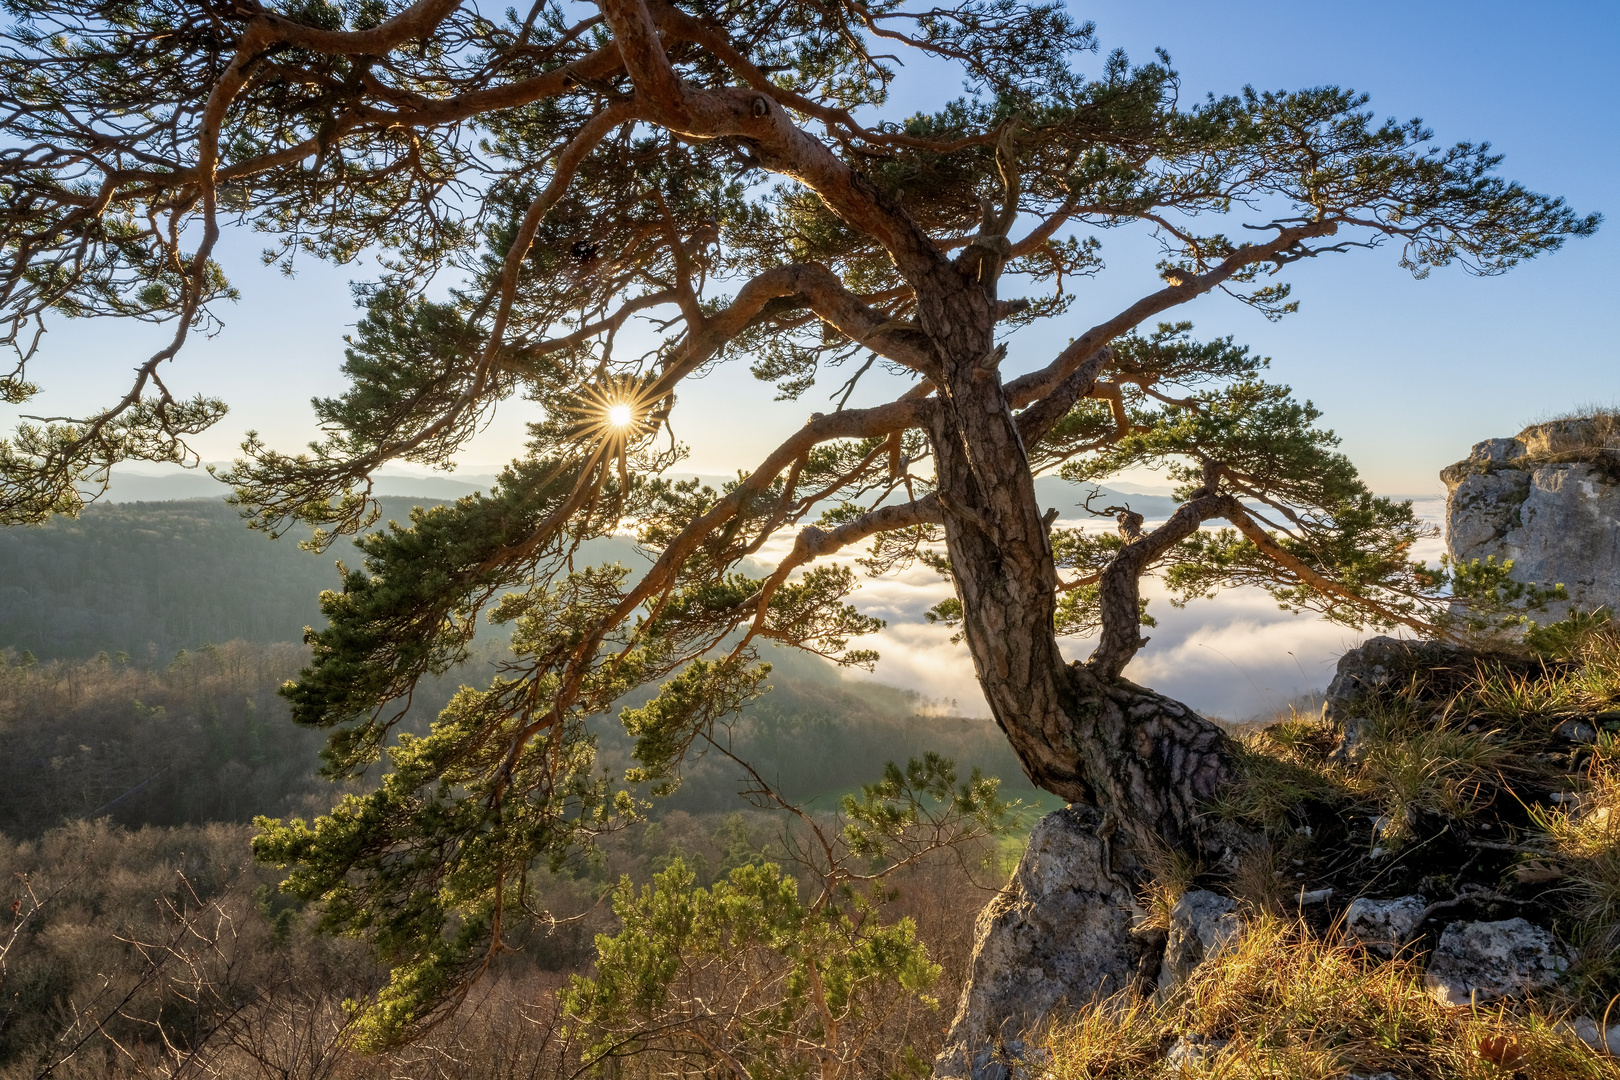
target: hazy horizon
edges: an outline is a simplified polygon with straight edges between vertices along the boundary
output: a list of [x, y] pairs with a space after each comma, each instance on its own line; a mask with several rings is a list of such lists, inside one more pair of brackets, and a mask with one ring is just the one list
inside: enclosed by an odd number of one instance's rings
[[[1477, 279], [1452, 266], [1414, 282], [1390, 248], [1313, 259], [1286, 272], [1302, 310], [1275, 324], [1225, 297], [1211, 295], [1177, 311], [1204, 338], [1229, 334], [1274, 360], [1270, 375], [1316, 403], [1373, 490], [1428, 500], [1427, 517], [1437, 517], [1438, 471], [1483, 439], [1516, 433], [1528, 421], [1584, 403], [1620, 400], [1620, 368], [1605, 321], [1620, 244], [1613, 224], [1497, 278]], [[1081, 17], [1095, 20], [1104, 53], [1118, 45], [1140, 60], [1162, 45], [1182, 74], [1184, 100], [1241, 89], [1339, 84], [1370, 92], [1376, 116], [1424, 117], [1441, 143], [1488, 139], [1505, 157], [1500, 174], [1536, 190], [1564, 196], [1578, 211], [1613, 211], [1614, 175], [1620, 171], [1620, 119], [1588, 104], [1607, 98], [1614, 45], [1620, 41], [1620, 5], [1579, 2], [1539, 4], [1532, 15], [1508, 3], [1367, 4], [1350, 24], [1333, 8], [1265, 1], [1215, 7], [1179, 0], [1150, 8], [1107, 0], [1072, 6]], [[218, 393], [235, 411], [194, 444], [204, 460], [229, 460], [246, 430], [258, 429], [271, 447], [291, 453], [317, 434], [308, 398], [341, 392], [342, 334], [356, 319], [347, 283], [372, 272], [367, 262], [337, 268], [305, 258], [291, 278], [258, 264], [259, 234], [235, 228], [221, 241], [220, 258], [244, 294], [216, 338], [195, 340], [165, 372], [176, 394]], [[1350, 630], [1279, 612], [1265, 596], [1229, 593], [1178, 611], [1156, 596], [1151, 609], [1161, 623], [1127, 674], [1217, 715], [1246, 716], [1326, 683], [1333, 655], [1358, 639]], [[839, 372], [800, 401], [783, 403], [737, 357], [682, 392], [673, 434], [691, 448], [681, 474], [720, 475], [752, 467], [842, 380]], [[876, 646], [885, 654], [874, 678], [970, 703], [979, 701], [965, 652], [920, 618], [944, 586], [916, 570], [863, 587], [855, 602], [892, 622]], [[26, 411], [65, 414], [93, 408], [120, 394], [128, 371], [168, 329], [58, 319], [29, 372], [46, 390]], [[1010, 337], [1009, 374], [1043, 363], [1071, 333], [1156, 286], [1153, 236], [1143, 229], [1104, 233], [1105, 273], [1072, 285], [1078, 300], [1069, 315]], [[459, 472], [430, 479], [442, 494], [520, 453], [534, 405], [514, 400], [462, 451]], [[921, 62], [901, 73], [888, 112], [935, 108], [957, 92]], [[851, 404], [881, 401], [901, 384], [875, 372]], [[1128, 475], [1111, 486], [1144, 491], [1154, 478]], [[0, 408], [0, 426], [10, 426], [22, 408]], [[1086, 71], [1099, 69], [1102, 55], [1080, 59]]]
[[[1314, 615], [1281, 612], [1270, 598], [1254, 589], [1228, 590], [1212, 600], [1196, 600], [1181, 610], [1173, 607], [1162, 589], [1149, 579], [1143, 588], [1158, 626], [1147, 631], [1149, 643], [1125, 671], [1127, 677], [1183, 701], [1207, 715], [1235, 721], [1278, 711], [1302, 694], [1322, 690], [1331, 679], [1336, 658], [1369, 634], [1334, 625]], [[887, 620], [888, 626], [864, 644], [882, 655], [874, 673], [849, 672], [848, 677], [915, 691], [930, 700], [955, 700], [961, 715], [988, 715], [965, 645], [951, 645], [949, 630], [928, 623], [922, 613], [951, 594], [950, 586], [924, 567], [916, 566], [903, 573], [865, 581], [851, 600], [863, 613]], [[473, 473], [430, 474], [394, 467], [379, 495], [453, 499], [462, 492], [421, 489], [430, 481], [460, 485], [483, 477]], [[756, 558], [770, 566], [792, 545], [793, 534], [788, 531], [763, 547]], [[1443, 498], [1413, 499], [1418, 515], [1435, 526], [1442, 524]], [[1083, 658], [1092, 646], [1088, 639], [1065, 639], [1064, 651], [1071, 658]], [[1433, 561], [1444, 548], [1438, 537], [1415, 551], [1413, 556]], [[1065, 514], [1059, 521], [1068, 527], [1108, 528], [1108, 522], [1083, 521]], [[119, 477], [115, 476], [111, 501], [137, 501], [120, 499]], [[178, 469], [144, 470], [173, 478]], [[1117, 485], [1131, 491], [1154, 485]], [[335, 548], [328, 557], [336, 559], [344, 553]], [[129, 470], [118, 470], [127, 482]]]

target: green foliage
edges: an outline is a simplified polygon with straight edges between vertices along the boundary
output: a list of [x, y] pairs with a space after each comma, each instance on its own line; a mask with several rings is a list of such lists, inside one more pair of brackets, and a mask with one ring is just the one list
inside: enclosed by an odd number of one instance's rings
[[1443, 555], [1435, 578], [1449, 585], [1455, 604], [1446, 621], [1467, 635], [1486, 640], [1517, 630], [1535, 627], [1533, 614], [1544, 609], [1548, 603], [1568, 599], [1564, 584], [1523, 582], [1512, 577], [1513, 560], [1498, 562], [1493, 558], [1462, 560]]
[[1595, 637], [1612, 625], [1612, 615], [1606, 607], [1590, 611], [1572, 610], [1564, 619], [1549, 623], [1529, 625], [1524, 634], [1524, 644], [1535, 654], [1557, 660], [1576, 659]]
[[[153, 660], [205, 641], [247, 640], [263, 643], [298, 640], [304, 627], [319, 619], [317, 594], [337, 581], [330, 562], [302, 552], [290, 541], [271, 543], [242, 529], [238, 515], [219, 501], [95, 505], [75, 519], [58, 518], [36, 528], [0, 530], [0, 644], [29, 650], [44, 658], [88, 658], [103, 648]], [[389, 500], [389, 510], [405, 513], [404, 500]]]
[[1481, 729], [1462, 720], [1462, 715], [1422, 720], [1402, 709], [1375, 716], [1354, 782], [1364, 800], [1378, 803], [1381, 825], [1376, 838], [1389, 849], [1397, 849], [1414, 841], [1419, 814], [1426, 813], [1463, 821], [1500, 794], [1502, 775], [1523, 751], [1509, 732]]
[[[1564, 596], [1563, 585], [1522, 582], [1511, 577], [1512, 564], [1487, 559], [1429, 565], [1410, 558], [1412, 546], [1436, 533], [1416, 517], [1410, 502], [1375, 496], [1365, 486], [1312, 403], [1294, 401], [1288, 389], [1252, 378], [1260, 363], [1226, 341], [1199, 346], [1186, 337], [1187, 324], [1163, 325], [1152, 339], [1128, 341], [1126, 365], [1141, 385], [1127, 400], [1132, 428], [1104, 450], [1061, 467], [1065, 480], [1095, 482], [1130, 468], [1155, 468], [1179, 482], [1178, 500], [1208, 494], [1214, 481], [1241, 501], [1239, 527], [1199, 531], [1181, 541], [1161, 562], [1160, 571], [1176, 606], [1237, 586], [1261, 587], [1285, 610], [1310, 611], [1343, 625], [1388, 628], [1403, 625], [1435, 635], [1486, 637], [1530, 625], [1534, 613]], [[1121, 545], [1115, 537], [1054, 530], [1053, 545], [1057, 566], [1096, 576]], [[1176, 370], [1175, 359], [1193, 353], [1210, 386], [1182, 400], [1151, 407], [1144, 390]], [[1099, 625], [1094, 590], [1072, 590], [1060, 605], [1061, 625], [1084, 631]], [[1188, 374], [1173, 377], [1190, 385]]]
[[620, 718], [627, 733], [635, 739], [633, 754], [640, 765], [626, 773], [626, 779], [635, 782], [654, 782], [653, 793], [659, 795], [671, 794], [677, 783], [675, 774], [695, 738], [712, 733], [714, 722], [739, 710], [744, 702], [756, 695], [761, 682], [769, 672], [769, 665], [761, 665], [737, 679], [724, 662], [717, 664], [699, 658], [663, 687], [645, 707], [622, 710]]
[[719, 1067], [750, 1077], [796, 1077], [817, 1066], [824, 1074], [914, 1060], [909, 1046], [884, 1045], [881, 1032], [889, 1018], [913, 1006], [938, 1007], [927, 994], [941, 975], [909, 918], [883, 919], [884, 883], [899, 870], [943, 849], [960, 848], [1018, 826], [1017, 808], [997, 799], [998, 782], [977, 773], [958, 787], [953, 761], [931, 753], [902, 767], [888, 762], [881, 780], [844, 799], [837, 830], [800, 815], [801, 832], [784, 849], [812, 853], [798, 866], [813, 895], [803, 900], [800, 881], [776, 863], [750, 858], [705, 889], [679, 858], [638, 891], [627, 876], [614, 892], [613, 907], [622, 927], [617, 935], [598, 935], [595, 974], [574, 977], [563, 1004], [591, 1040], [585, 1058], [607, 1073], [617, 1058], [651, 1053], [672, 1068]]
[[[128, 826], [247, 821], [259, 813], [279, 813], [321, 793], [323, 786], [313, 775], [321, 740], [293, 725], [275, 690], [298, 671], [304, 653], [291, 643], [267, 646], [238, 641], [187, 652], [186, 662], [165, 668], [110, 660], [32, 662], [7, 650], [0, 654], [0, 735], [7, 749], [0, 757], [0, 832], [31, 839], [69, 819], [106, 817]], [[433, 695], [433, 688], [423, 686], [424, 702]]]
[[595, 1039], [586, 1054], [600, 1060], [660, 1051], [695, 1067], [716, 1060], [758, 1078], [798, 1076], [817, 1061], [858, 1057], [876, 1024], [896, 1006], [896, 996], [925, 994], [940, 975], [908, 918], [884, 926], [864, 903], [817, 911], [800, 901], [797, 884], [773, 864], [737, 868], [710, 889], [695, 888], [691, 872], [679, 861], [638, 892], [626, 879], [615, 892], [613, 906], [624, 928], [618, 935], [598, 937], [595, 976], [576, 976], [564, 999], [566, 1009]]
[[507, 958], [496, 977], [442, 1029], [392, 1053], [367, 1056], [355, 1052], [343, 1000], [364, 997], [386, 978], [363, 943], [314, 933], [312, 910], [276, 894], [272, 870], [254, 863], [247, 849], [251, 828], [245, 824], [127, 830], [102, 822], [74, 822], [22, 843], [0, 835], [0, 880], [8, 882], [0, 954], [0, 1079], [64, 1077], [70, 1080], [195, 1072], [232, 1077], [299, 1076], [314, 1071], [350, 1080], [376, 1080], [427, 1075], [453, 1057], [461, 1080], [565, 1077], [579, 1067], [554, 999], [558, 975], [545, 971], [533, 953]]
[[882, 781], [862, 786], [860, 796], [844, 795], [840, 805], [844, 823], [841, 838], [851, 855], [876, 860], [908, 861], [915, 858], [917, 845], [934, 846], [961, 842], [961, 834], [996, 836], [1015, 830], [1025, 825], [1018, 803], [1003, 803], [998, 796], [1001, 781], [974, 768], [968, 781], [957, 786], [955, 761], [929, 751], [921, 759], [911, 758], [903, 770], [893, 761], [886, 763]]
[[525, 731], [526, 720], [506, 715], [499, 702], [504, 685], [500, 679], [489, 692], [462, 689], [423, 738], [401, 732], [388, 754], [391, 769], [373, 792], [347, 797], [311, 824], [259, 818], [253, 851], [260, 860], [292, 869], [282, 888], [300, 900], [323, 902], [322, 928], [367, 937], [391, 968], [390, 982], [367, 1007], [356, 1035], [365, 1046], [382, 1047], [402, 1042], [435, 1018], [455, 987], [499, 948], [500, 920], [507, 904], [520, 906], [527, 900], [534, 864], [560, 866], [566, 855], [634, 808], [625, 792], [615, 796], [605, 778], [593, 775], [594, 741], [574, 719], [541, 733]]

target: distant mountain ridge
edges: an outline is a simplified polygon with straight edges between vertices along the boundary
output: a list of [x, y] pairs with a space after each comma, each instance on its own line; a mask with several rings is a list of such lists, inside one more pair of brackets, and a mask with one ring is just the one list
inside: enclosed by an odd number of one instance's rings
[[[224, 498], [229, 489], [204, 471], [197, 470], [161, 475], [114, 469], [112, 485], [100, 501], [108, 503], [157, 502]], [[452, 501], [478, 491], [487, 491], [497, 478], [492, 474], [409, 475], [393, 473], [374, 476], [374, 492], [378, 497]], [[1092, 487], [1073, 484], [1051, 475], [1035, 479], [1036, 494], [1043, 505], [1058, 508], [1061, 519], [1085, 518], [1079, 505]], [[1099, 508], [1110, 505], [1127, 505], [1150, 520], [1161, 520], [1173, 513], [1176, 503], [1170, 496], [1126, 491], [1102, 486], [1102, 493], [1094, 502]], [[669, 475], [679, 479], [696, 478], [718, 489], [737, 478], [733, 475], [676, 472]]]
[[[275, 540], [246, 528], [236, 509], [216, 499], [95, 504], [76, 518], [57, 518], [41, 526], [0, 529], [0, 646], [30, 651], [40, 658], [79, 658], [121, 651], [143, 659], [172, 656], [178, 649], [239, 639], [254, 642], [300, 641], [306, 626], [325, 624], [317, 603], [321, 591], [338, 587], [336, 560], [357, 564], [358, 551], [343, 541], [322, 555], [299, 549], [295, 535]], [[638, 559], [629, 540], [605, 539], [586, 545], [586, 559], [595, 562], [618, 560], [633, 567]], [[437, 500], [385, 496], [380, 502], [384, 520], [405, 521], [415, 505], [437, 505]]]
[[[346, 542], [319, 556], [299, 549], [293, 536], [274, 541], [245, 527], [237, 511], [223, 501], [225, 487], [203, 472], [166, 475], [117, 474], [109, 497], [89, 507], [78, 519], [58, 518], [42, 526], [0, 529], [0, 646], [30, 651], [40, 658], [81, 658], [120, 650], [142, 658], [171, 657], [178, 649], [238, 639], [263, 643], [300, 640], [306, 626], [323, 625], [318, 602], [320, 591], [338, 587], [335, 560], [355, 561], [356, 553]], [[406, 521], [413, 506], [439, 504], [489, 487], [494, 476], [438, 477], [390, 475], [377, 478], [383, 520]], [[1042, 477], [1035, 482], [1040, 502], [1070, 520], [1085, 516], [1078, 508], [1088, 488]], [[1127, 504], [1153, 521], [1168, 516], [1176, 504], [1169, 497], [1104, 491], [1096, 505]], [[628, 539], [593, 541], [586, 550], [590, 562], [618, 560], [634, 568], [640, 561]], [[695, 473], [700, 480], [718, 487], [732, 478]]]
[[[167, 474], [149, 474], [115, 469], [108, 491], [98, 502], [117, 504], [140, 502], [164, 502], [206, 499], [224, 499], [231, 489], [201, 469]], [[492, 474], [461, 477], [388, 474], [374, 477], [374, 492], [378, 497], [451, 501], [490, 487], [496, 479]]]

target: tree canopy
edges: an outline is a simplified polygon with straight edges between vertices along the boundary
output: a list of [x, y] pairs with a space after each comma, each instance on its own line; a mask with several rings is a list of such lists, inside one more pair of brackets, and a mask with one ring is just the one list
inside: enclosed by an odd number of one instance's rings
[[[392, 459], [444, 465], [505, 400], [539, 405], [527, 450], [493, 490], [368, 536], [310, 638], [315, 659], [287, 694], [300, 722], [329, 729], [328, 772], [357, 779], [387, 754], [384, 778], [314, 823], [268, 824], [260, 854], [292, 866], [291, 889], [324, 900], [330, 926], [372, 937], [396, 971], [375, 1012], [383, 1031], [406, 1032], [501, 948], [503, 921], [524, 916], [525, 877], [632, 809], [623, 784], [596, 771], [587, 722], [640, 685], [663, 682], [652, 701], [621, 716], [639, 746], [635, 781], [675, 784], [684, 754], [765, 683], [761, 642], [805, 648], [850, 665], [874, 659], [857, 638], [881, 626], [849, 602], [860, 578], [926, 560], [956, 585], [937, 617], [960, 625], [990, 706], [1033, 781], [1069, 799], [1108, 807], [1135, 841], [1184, 845], [1231, 764], [1219, 729], [1119, 677], [1142, 643], [1139, 579], [1157, 571], [1185, 598], [1242, 583], [1345, 623], [1441, 631], [1454, 575], [1411, 560], [1423, 528], [1409, 506], [1371, 494], [1310, 405], [1265, 379], [1265, 361], [1231, 340], [1198, 341], [1173, 309], [1217, 290], [1276, 319], [1293, 310], [1289, 277], [1311, 259], [1382, 247], [1419, 277], [1440, 266], [1493, 275], [1596, 229], [1599, 220], [1502, 178], [1487, 143], [1440, 144], [1420, 121], [1379, 120], [1363, 94], [1333, 86], [1185, 99], [1167, 55], [1134, 64], [1058, 3], [974, 0], [915, 10], [887, 0], [625, 0], [517, 6], [496, 17], [461, 1], [7, 0], [13, 21], [0, 54], [5, 339], [17, 352], [4, 397], [28, 401], [49, 318], [119, 317], [174, 327], [116, 403], [93, 416], [32, 419], [0, 446], [1, 519], [17, 523], [75, 510], [118, 460], [188, 460], [187, 438], [223, 417], [223, 402], [171, 396], [162, 367], [236, 295], [215, 253], [223, 229], [249, 225], [267, 235], [271, 261], [306, 255], [347, 263], [372, 252], [382, 272], [355, 288], [364, 313], [347, 346], [347, 391], [314, 403], [326, 437], [294, 455], [250, 437], [228, 478], [258, 528], [321, 527], [317, 545], [370, 524], [369, 474]], [[788, 399], [835, 387], [833, 398], [724, 491], [664, 477], [684, 452], [671, 427], [698, 377], [723, 363], [745, 363]], [[1117, 536], [1056, 528], [1031, 483], [1043, 471], [1086, 483], [1141, 464], [1168, 470], [1181, 507], [1160, 524], [1116, 506]], [[514, 658], [491, 686], [460, 693], [426, 737], [389, 739], [397, 699], [462, 655], [482, 615], [511, 625]], [[1157, 286], [1115, 311], [1087, 298], [1109, 228], [1151, 227], [1162, 247]], [[951, 64], [965, 82], [960, 97], [909, 117], [885, 107], [902, 56]], [[573, 559], [583, 542], [630, 529], [651, 559], [639, 572]], [[851, 405], [873, 367], [906, 376], [910, 389], [885, 404]], [[744, 575], [742, 562], [786, 530], [794, 548], [762, 579]], [[1045, 355], [1023, 347], [1015, 331], [1045, 319], [1069, 344]], [[1099, 633], [1084, 664], [1064, 658], [1061, 635]]]

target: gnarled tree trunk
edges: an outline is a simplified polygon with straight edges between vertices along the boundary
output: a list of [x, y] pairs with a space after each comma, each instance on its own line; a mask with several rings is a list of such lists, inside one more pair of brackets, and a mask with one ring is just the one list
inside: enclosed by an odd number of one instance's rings
[[1034, 784], [1074, 802], [1097, 805], [1136, 844], [1179, 848], [1194, 844], [1196, 805], [1216, 792], [1230, 770], [1226, 738], [1218, 728], [1184, 706], [1121, 679], [1120, 670], [1140, 646], [1138, 580], [1151, 562], [1221, 508], [1214, 494], [1189, 501], [1168, 523], [1130, 542], [1105, 573], [1101, 583], [1103, 640], [1087, 664], [1065, 662], [1054, 632], [1056, 572], [1043, 508], [1038, 504], [1022, 437], [995, 368], [994, 288], [997, 254], [993, 249], [960, 260], [919, 293], [918, 323], [934, 343], [945, 377], [930, 432], [945, 532], [967, 640], [989, 706]]

